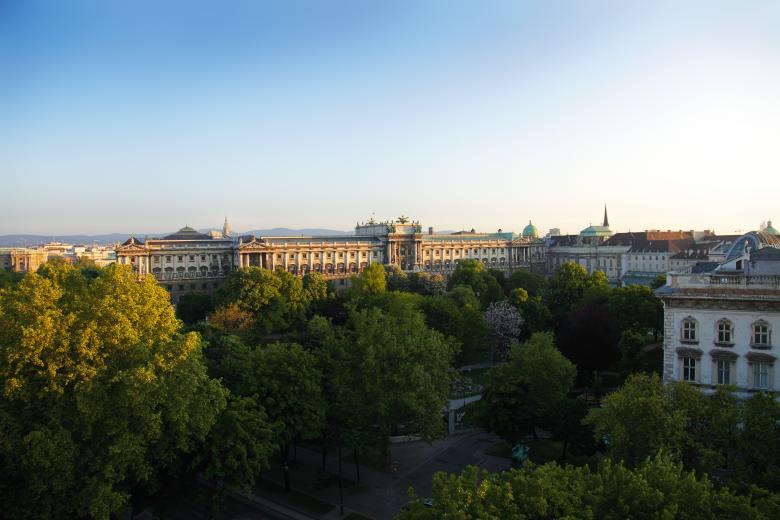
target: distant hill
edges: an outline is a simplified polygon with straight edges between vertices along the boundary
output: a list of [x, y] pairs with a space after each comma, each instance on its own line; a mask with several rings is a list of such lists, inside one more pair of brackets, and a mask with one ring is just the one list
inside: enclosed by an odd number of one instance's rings
[[[87, 235], [80, 234], [72, 235], [44, 235], [26, 234], [0, 235], [0, 247], [33, 247], [45, 243], [54, 241], [72, 244], [86, 244], [110, 245], [117, 242], [121, 243], [129, 238], [130, 233], [108, 233], [110, 234]], [[301, 236], [348, 235], [353, 233], [343, 231], [315, 228], [294, 229], [286, 228], [261, 229], [238, 233], [234, 232], [235, 236], [247, 235], [264, 236]], [[162, 237], [172, 233], [173, 231], [160, 233], [135, 233], [134, 235], [141, 239], [145, 237]], [[207, 233], [212, 229], [200, 229], [200, 232]]]

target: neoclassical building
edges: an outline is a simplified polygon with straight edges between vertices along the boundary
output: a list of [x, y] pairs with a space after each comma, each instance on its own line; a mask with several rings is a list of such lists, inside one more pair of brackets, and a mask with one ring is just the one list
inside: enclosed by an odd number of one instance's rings
[[745, 397], [756, 391], [780, 391], [780, 374], [775, 369], [777, 354], [775, 328], [780, 328], [780, 238], [771, 234], [759, 231], [749, 233], [734, 241], [725, 261], [709, 272], [669, 272], [667, 285], [655, 291], [664, 303], [664, 354], [663, 377], [665, 381], [685, 381], [710, 391], [719, 385], [732, 385]]
[[545, 266], [544, 242], [536, 238], [536, 231], [530, 223], [521, 235], [499, 230], [494, 233], [460, 232], [437, 235], [431, 227], [424, 233], [420, 224], [403, 216], [391, 221], [379, 222], [372, 220], [356, 224], [354, 235], [291, 237], [232, 236], [226, 221], [221, 233], [202, 234], [189, 227], [160, 239], [137, 240], [134, 236], [116, 248], [117, 262], [131, 266], [139, 276], [152, 275], [170, 292], [175, 301], [183, 292], [212, 290], [234, 269], [253, 266], [274, 270], [282, 269], [296, 275], [317, 272], [329, 279], [344, 280], [360, 272], [372, 263], [397, 266], [405, 272], [440, 272], [446, 276], [462, 259], [475, 259], [492, 268], [510, 271], [517, 268], [538, 269]]

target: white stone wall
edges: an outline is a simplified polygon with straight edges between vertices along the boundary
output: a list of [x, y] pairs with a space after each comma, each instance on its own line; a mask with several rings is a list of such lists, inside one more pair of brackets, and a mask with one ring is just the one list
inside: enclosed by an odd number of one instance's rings
[[[777, 357], [780, 347], [776, 346], [780, 339], [777, 335], [780, 330], [780, 314], [743, 310], [702, 309], [692, 308], [671, 308], [665, 305], [664, 324], [664, 380], [681, 380], [681, 359], [675, 350], [680, 347], [700, 349], [703, 353], [697, 366], [697, 382], [703, 385], [717, 385], [717, 377], [710, 351], [714, 349], [732, 352], [738, 356], [735, 362], [736, 376], [732, 375], [733, 382], [740, 389], [752, 389], [752, 376], [746, 355], [751, 352], [768, 354]], [[771, 327], [771, 348], [766, 349], [751, 348], [751, 342], [753, 331], [752, 325], [759, 320], [767, 321]], [[732, 334], [733, 347], [715, 345], [717, 338], [717, 322], [725, 318], [733, 323]], [[689, 317], [694, 318], [698, 324], [697, 331], [698, 343], [682, 342], [682, 321]], [[779, 370], [770, 370], [770, 389], [780, 390]]]

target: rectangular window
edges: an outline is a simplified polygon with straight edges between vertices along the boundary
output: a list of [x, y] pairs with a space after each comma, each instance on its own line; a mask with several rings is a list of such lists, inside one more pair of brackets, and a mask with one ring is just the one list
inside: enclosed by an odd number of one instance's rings
[[754, 325], [753, 345], [769, 345], [769, 327], [766, 325], [760, 325]]
[[688, 381], [696, 381], [696, 359], [692, 357], [683, 357], [683, 380]]
[[717, 383], [719, 384], [726, 385], [731, 384], [731, 361], [725, 360], [717, 360]]
[[753, 387], [761, 389], [769, 389], [769, 367], [767, 363], [753, 363]]
[[189, 259], [190, 261], [194, 261], [195, 260], [195, 256], [193, 255], [189, 255]]
[[204, 262], [206, 261], [206, 257], [205, 255], [201, 255], [201, 261], [205, 261]]
[[178, 256], [178, 261], [181, 262], [183, 261], [183, 256]]
[[695, 323], [691, 320], [685, 320], [683, 323], [682, 334], [683, 332], [682, 339], [685, 341], [696, 341], [696, 327]]
[[731, 325], [728, 323], [718, 323], [718, 343], [732, 343], [731, 336]]

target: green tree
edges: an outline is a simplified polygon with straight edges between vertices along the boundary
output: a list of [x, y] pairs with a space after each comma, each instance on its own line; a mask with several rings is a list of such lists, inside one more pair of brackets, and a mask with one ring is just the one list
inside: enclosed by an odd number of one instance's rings
[[330, 291], [327, 280], [318, 272], [309, 272], [303, 276], [302, 282], [304, 294], [304, 299], [309, 303], [317, 302], [327, 299]]
[[663, 306], [661, 300], [654, 295], [650, 288], [642, 285], [627, 285], [613, 290], [609, 298], [608, 307], [619, 323], [621, 330], [634, 330], [645, 334], [650, 333], [657, 337], [658, 333], [663, 327]]
[[635, 374], [628, 377], [622, 388], [610, 394], [604, 399], [602, 408], [591, 410], [585, 420], [586, 424], [592, 425], [598, 438], [607, 438], [609, 453], [616, 460], [623, 460], [627, 465], [633, 467], [664, 449], [678, 456], [685, 436], [686, 419], [683, 412], [674, 409], [660, 378], [656, 375]]
[[353, 278], [355, 290], [358, 294], [373, 295], [384, 293], [387, 287], [387, 282], [385, 276], [385, 270], [381, 263], [371, 263], [363, 272]]
[[473, 518], [498, 519], [541, 519], [564, 518], [616, 520], [626, 518], [646, 519], [669, 518], [692, 520], [703, 518], [729, 520], [735, 518], [756, 519], [777, 517], [780, 509], [769, 500], [757, 506], [749, 497], [737, 496], [726, 488], [716, 488], [706, 477], [698, 478], [667, 457], [654, 457], [634, 469], [606, 460], [594, 472], [588, 469], [549, 463], [538, 467], [528, 463], [521, 468], [493, 474], [470, 466], [459, 475], [436, 473], [433, 479], [433, 502], [428, 507], [419, 500], [413, 501], [407, 510], [395, 518], [402, 520], [432, 520], [442, 518], [461, 520]]
[[643, 350], [647, 342], [646, 335], [632, 330], [625, 330], [622, 334], [618, 346], [620, 353], [620, 370], [623, 377], [640, 371], [642, 366], [642, 358]]
[[202, 447], [193, 459], [191, 467], [199, 476], [213, 482], [214, 488], [209, 488], [204, 486], [198, 487], [198, 494], [203, 494], [204, 488], [211, 490], [211, 499], [214, 513], [221, 509], [227, 492], [234, 491], [249, 493], [253, 490], [257, 475], [269, 466], [268, 462], [275, 450], [275, 432], [262, 406], [258, 404], [255, 398], [230, 395], [227, 402], [227, 407], [221, 412]]
[[545, 279], [541, 276], [524, 269], [518, 269], [511, 274], [507, 280], [507, 289], [510, 290], [519, 288], [525, 290], [529, 296], [540, 296], [545, 284]]
[[254, 349], [239, 357], [226, 360], [225, 364], [233, 369], [228, 372], [240, 371], [240, 375], [232, 376], [239, 383], [232, 390], [243, 396], [257, 396], [258, 403], [262, 404], [273, 426], [275, 443], [279, 448], [285, 472], [285, 486], [289, 489], [288, 455], [291, 444], [296, 441], [317, 438], [323, 430], [325, 415], [325, 403], [321, 391], [321, 379], [322, 375], [317, 366], [317, 360], [314, 354], [305, 350], [298, 344], [287, 344], [276, 343]]
[[560, 322], [563, 316], [582, 300], [586, 289], [596, 286], [604, 286], [609, 285], [605, 276], [600, 270], [589, 275], [586, 269], [578, 264], [567, 262], [556, 269], [553, 275], [549, 277], [542, 293], [543, 300], [556, 320]]
[[504, 296], [503, 290], [495, 278], [485, 267], [481, 261], [473, 259], [467, 259], [459, 262], [448, 281], [448, 291], [456, 287], [463, 286], [471, 288], [479, 300], [484, 310], [491, 303], [502, 300]]
[[213, 301], [210, 294], [192, 292], [194, 293], [186, 293], [180, 296], [176, 306], [176, 313], [178, 318], [188, 325], [193, 325], [198, 322], [204, 320], [214, 309]]
[[450, 367], [454, 348], [451, 342], [439, 333], [427, 327], [420, 312], [403, 312], [383, 311], [373, 308], [353, 312], [348, 322], [345, 349], [351, 369], [347, 382], [365, 404], [358, 408], [364, 410], [361, 420], [365, 426], [359, 429], [367, 432], [364, 443], [371, 443], [387, 454], [389, 438], [392, 433], [416, 434], [428, 442], [445, 434], [441, 413], [448, 400], [452, 376]]
[[490, 368], [480, 403], [480, 422], [485, 428], [514, 443], [520, 440], [529, 433], [535, 434], [535, 427], [544, 425], [566, 396], [574, 381], [577, 369], [555, 348], [551, 333], [535, 333], [527, 342], [512, 349], [509, 363]]
[[218, 382], [209, 378], [202, 360], [200, 338], [195, 334], [182, 335], [166, 292], [150, 277], [138, 283], [129, 268], [111, 265], [92, 280], [73, 267], [54, 265], [40, 274], [30, 274], [12, 288], [0, 291], [0, 386], [4, 395], [0, 402], [0, 457], [3, 469], [0, 479], [0, 497], [6, 518], [29, 517], [32, 506], [38, 518], [85, 517], [106, 517], [125, 508], [135, 488], [154, 488], [159, 470], [174, 463], [182, 454], [197, 451], [225, 404], [224, 390]]

